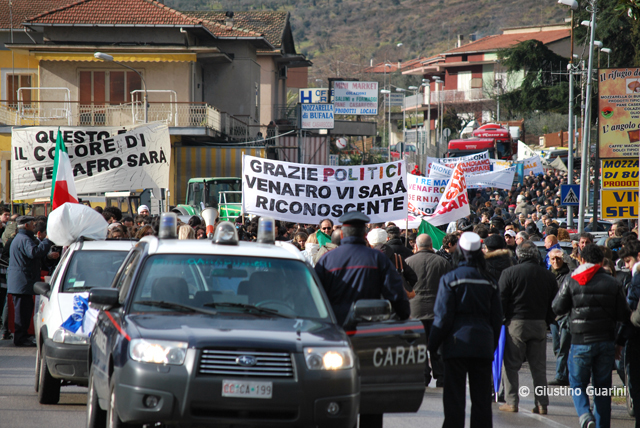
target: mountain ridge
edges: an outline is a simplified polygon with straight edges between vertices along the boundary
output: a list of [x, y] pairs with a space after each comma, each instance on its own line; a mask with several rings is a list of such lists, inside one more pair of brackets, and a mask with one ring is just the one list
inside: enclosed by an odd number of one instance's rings
[[265, 10], [287, 11], [291, 13], [291, 23], [297, 51], [306, 55], [314, 64], [309, 73], [310, 79], [346, 75], [356, 76], [367, 66], [385, 61], [407, 61], [421, 56], [428, 57], [454, 48], [459, 34], [464, 35], [463, 43], [468, 43], [470, 34], [475, 34], [477, 38], [499, 33], [502, 28], [562, 23], [569, 14], [567, 8], [558, 5], [556, 0], [539, 0], [535, 2], [518, 0], [390, 0], [165, 0], [164, 4], [179, 10], [221, 10], [228, 11]]

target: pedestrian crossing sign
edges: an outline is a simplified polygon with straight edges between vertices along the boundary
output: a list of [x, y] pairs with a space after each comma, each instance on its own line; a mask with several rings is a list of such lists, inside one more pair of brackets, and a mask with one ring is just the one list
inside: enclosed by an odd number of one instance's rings
[[579, 206], [580, 185], [561, 185], [561, 205], [566, 206]]

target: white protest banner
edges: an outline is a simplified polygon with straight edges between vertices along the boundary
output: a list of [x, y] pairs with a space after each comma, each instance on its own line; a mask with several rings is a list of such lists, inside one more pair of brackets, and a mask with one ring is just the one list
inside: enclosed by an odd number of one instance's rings
[[535, 156], [524, 160], [524, 175], [527, 176], [531, 174], [535, 175], [544, 174], [544, 170], [542, 166], [542, 160], [539, 156]]
[[467, 182], [467, 187], [471, 189], [478, 188], [484, 188], [489, 187], [510, 190], [513, 184], [514, 178], [516, 171], [516, 167], [515, 166], [505, 169], [476, 175], [468, 177]]
[[[471, 175], [466, 177], [467, 189], [474, 189], [486, 187], [491, 187], [509, 190], [511, 189], [516, 171], [516, 166], [505, 169], [496, 171], [492, 171], [480, 174]], [[438, 180], [448, 180], [453, 174], [454, 169], [445, 168], [432, 168], [432, 171], [429, 177]], [[433, 164], [433, 166], [437, 166], [439, 164]]]
[[462, 167], [466, 176], [487, 172], [491, 171], [491, 165], [488, 151], [460, 157], [450, 158], [443, 158], [427, 157], [427, 175], [430, 175], [431, 168], [433, 164], [439, 164], [447, 166], [452, 170], [458, 162], [462, 162]]
[[334, 84], [334, 96], [333, 101], [335, 105], [335, 114], [360, 115], [378, 115], [378, 82], [341, 81], [336, 81]]
[[301, 112], [301, 129], [334, 129], [334, 104], [300, 104]]
[[467, 192], [467, 187], [464, 172], [460, 163], [454, 167], [453, 174], [437, 207], [433, 216], [428, 218], [429, 223], [434, 226], [446, 224], [457, 220], [470, 214], [470, 210]]
[[491, 166], [493, 171], [497, 171], [506, 169], [512, 166], [513, 166], [513, 161], [496, 159], [490, 159]]
[[[78, 194], [148, 188], [165, 188], [169, 186], [171, 145], [167, 124], [154, 123], [139, 126], [128, 130], [112, 127], [60, 127], [73, 170], [75, 185]], [[57, 133], [58, 127], [12, 128], [12, 141], [11, 182], [13, 199], [27, 199], [51, 196], [52, 177]]]
[[525, 144], [522, 141], [518, 140], [518, 150], [517, 159], [520, 160], [524, 160], [528, 158], [536, 156], [536, 153]]
[[448, 178], [437, 178], [425, 177], [409, 174], [407, 176], [407, 185], [409, 208], [409, 212], [419, 212], [423, 215], [429, 215], [433, 213], [438, 204], [448, 182]]
[[335, 223], [346, 211], [360, 211], [370, 217], [372, 223], [391, 221], [405, 217], [407, 212], [406, 165], [404, 161], [372, 165], [335, 167], [335, 166], [301, 164], [270, 160], [244, 155], [243, 160], [243, 195], [242, 200], [245, 213], [271, 216], [277, 219], [299, 223], [316, 224], [326, 218], [331, 218]]

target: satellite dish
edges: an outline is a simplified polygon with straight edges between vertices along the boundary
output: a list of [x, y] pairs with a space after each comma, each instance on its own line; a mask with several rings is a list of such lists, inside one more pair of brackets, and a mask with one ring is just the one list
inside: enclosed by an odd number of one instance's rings
[[336, 145], [339, 149], [343, 149], [347, 147], [347, 139], [343, 137], [339, 137], [341, 138], [336, 139]]

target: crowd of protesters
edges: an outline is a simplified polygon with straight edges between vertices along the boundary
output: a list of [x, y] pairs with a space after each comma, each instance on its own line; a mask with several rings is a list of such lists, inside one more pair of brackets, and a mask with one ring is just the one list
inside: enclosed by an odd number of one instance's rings
[[[445, 388], [444, 410], [452, 426], [463, 426], [464, 381], [468, 375], [472, 404], [479, 419], [490, 420], [491, 410], [487, 384], [490, 379], [491, 350], [496, 348], [499, 326], [505, 325], [505, 346], [500, 411], [519, 411], [518, 374], [526, 358], [531, 369], [535, 387], [570, 386], [583, 391], [589, 382], [604, 389], [611, 386], [614, 361], [622, 380], [640, 386], [640, 329], [630, 323], [631, 310], [636, 318], [640, 289], [640, 245], [636, 222], [621, 221], [613, 223], [608, 233], [590, 234], [601, 230], [592, 222], [583, 234], [572, 234], [565, 224], [566, 213], [560, 205], [559, 185], [567, 181], [563, 175], [550, 172], [542, 176], [526, 178], [510, 190], [481, 189], [470, 193], [471, 214], [447, 226], [447, 235], [435, 246], [434, 237], [414, 230], [406, 231], [392, 223], [372, 223], [356, 227], [362, 244], [385, 255], [384, 266], [397, 270], [409, 303], [411, 318], [422, 320], [428, 339], [429, 357], [425, 364], [424, 381]], [[2, 245], [0, 276], [0, 308], [4, 307], [0, 337], [5, 340], [12, 338], [8, 330], [6, 294], [18, 294], [8, 285], [12, 262], [24, 263], [13, 243], [29, 237], [37, 251], [30, 267], [42, 275], [50, 274], [59, 259], [60, 251], [46, 237], [46, 216], [17, 218], [4, 208], [0, 213]], [[276, 221], [277, 240], [292, 243], [317, 272], [339, 256], [340, 251], [326, 256], [344, 243], [353, 244], [355, 237], [343, 233], [342, 226], [324, 218], [318, 225]], [[159, 216], [151, 216], [148, 206], [140, 205], [136, 216], [124, 216], [117, 207], [97, 208], [108, 224], [108, 239], [138, 239], [159, 233]], [[573, 401], [582, 427], [608, 426], [611, 412], [611, 397], [597, 397], [592, 411], [587, 393]], [[178, 220], [178, 239], [207, 239], [206, 226], [200, 216], [192, 216], [185, 222]], [[240, 240], [253, 241], [257, 239], [258, 217], [235, 224]], [[546, 342], [548, 329], [552, 337], [556, 366], [554, 379], [546, 380]], [[550, 402], [547, 393], [535, 389], [533, 413], [545, 415]], [[21, 329], [16, 346], [32, 346]], [[16, 321], [23, 325], [27, 320], [24, 314], [16, 313]], [[631, 388], [632, 397], [637, 398], [640, 387]], [[21, 312], [31, 312], [25, 305]]]

